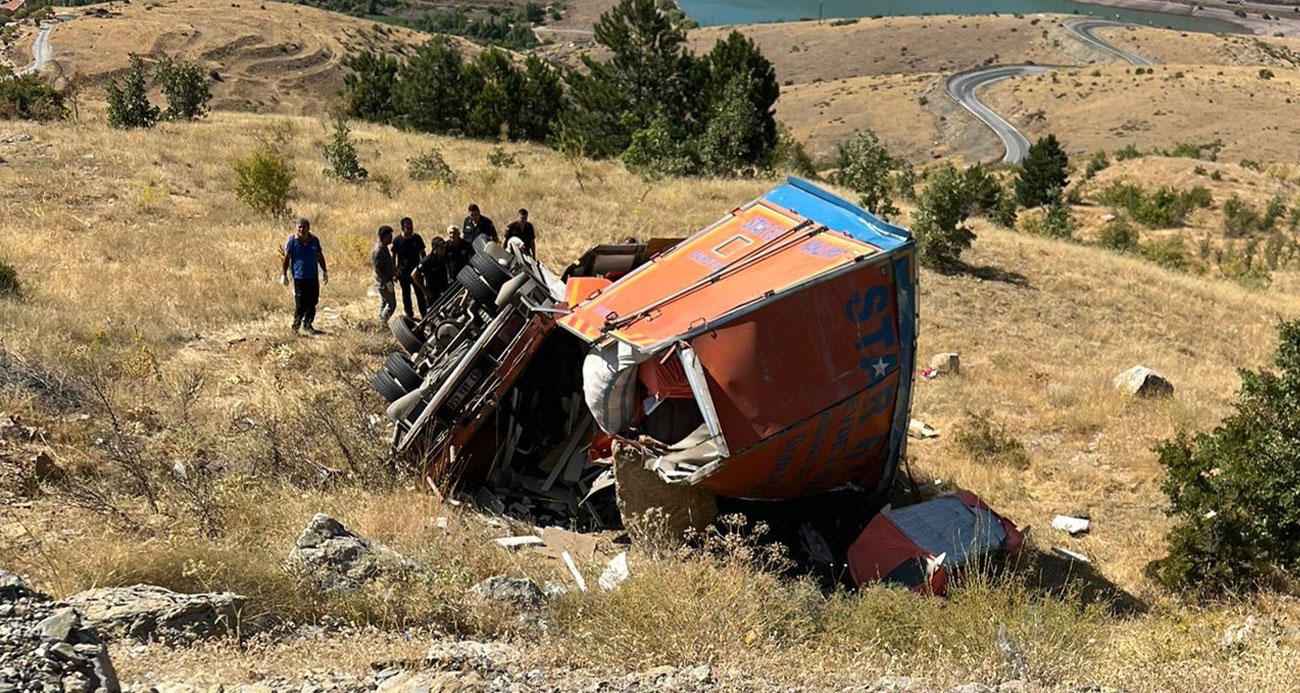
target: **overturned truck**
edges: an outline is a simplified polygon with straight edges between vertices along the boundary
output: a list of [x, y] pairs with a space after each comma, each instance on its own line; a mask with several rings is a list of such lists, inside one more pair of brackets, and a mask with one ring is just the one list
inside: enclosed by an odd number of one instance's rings
[[792, 499], [854, 485], [878, 495], [889, 489], [904, 450], [913, 373], [916, 323], [914, 243], [907, 232], [808, 182], [793, 178], [688, 238], [596, 246], [558, 276], [540, 262], [492, 243], [477, 243], [475, 256], [423, 322], [398, 317], [392, 331], [407, 353], [393, 353], [371, 382], [388, 401], [395, 450], [419, 460], [430, 484], [459, 486], [496, 511], [595, 527], [615, 526], [636, 503], [630, 486], [650, 484], [657, 499], [680, 493], [686, 507], [707, 515], [708, 498]]

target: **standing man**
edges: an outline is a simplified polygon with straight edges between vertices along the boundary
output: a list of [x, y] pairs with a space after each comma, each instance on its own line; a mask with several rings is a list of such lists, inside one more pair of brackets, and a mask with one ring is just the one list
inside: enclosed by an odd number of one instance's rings
[[434, 238], [429, 253], [412, 273], [412, 278], [416, 281], [417, 285], [425, 294], [430, 306], [436, 305], [445, 292], [449, 285], [449, 280], [446, 261], [446, 255], [447, 243], [441, 238]]
[[448, 240], [445, 252], [445, 262], [449, 281], [454, 281], [462, 268], [468, 264], [470, 258], [474, 251], [471, 244], [462, 237], [461, 230], [452, 224], [448, 229]]
[[411, 296], [413, 289], [422, 318], [428, 308], [423, 292], [413, 285], [411, 275], [425, 255], [426, 248], [425, 243], [421, 236], [413, 232], [413, 221], [409, 217], [401, 219], [400, 224], [401, 233], [392, 241], [392, 250], [397, 268], [397, 277], [402, 289], [404, 311], [408, 317], [414, 318]]
[[288, 238], [283, 255], [281, 284], [286, 285], [291, 270], [294, 284], [295, 308], [293, 323], [293, 333], [298, 334], [300, 326], [306, 334], [313, 336], [324, 334], [313, 326], [322, 281], [327, 285], [329, 276], [326, 262], [319, 239], [311, 233], [309, 221], [305, 218], [299, 218], [293, 235]]
[[389, 248], [394, 236], [393, 229], [387, 225], [379, 226], [377, 234], [377, 243], [372, 252], [372, 264], [374, 269], [377, 288], [381, 301], [379, 312], [380, 325], [387, 325], [388, 320], [395, 311], [396, 306], [394, 282], [396, 277], [396, 268], [394, 260]]
[[519, 238], [522, 242], [526, 253], [531, 257], [535, 257], [535, 228], [528, 219], [528, 210], [521, 207], [518, 211], [518, 219], [507, 226], [505, 236], [507, 245], [512, 238]]
[[462, 229], [465, 240], [472, 244], [477, 237], [482, 236], [489, 240], [499, 242], [498, 233], [491, 219], [482, 215], [479, 208], [476, 204], [470, 204], [468, 208], [469, 215], [463, 220]]

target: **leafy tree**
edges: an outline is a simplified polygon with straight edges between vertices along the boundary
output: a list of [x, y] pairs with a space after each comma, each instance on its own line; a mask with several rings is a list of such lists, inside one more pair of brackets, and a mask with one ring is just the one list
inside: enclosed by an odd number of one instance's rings
[[1064, 190], [1068, 181], [1069, 160], [1055, 136], [1050, 134], [1031, 145], [1027, 155], [1021, 164], [1015, 186], [1017, 200], [1021, 206], [1028, 208], [1036, 207], [1051, 202], [1057, 191]]
[[531, 54], [523, 64], [523, 85], [517, 96], [512, 131], [518, 138], [540, 142], [552, 135], [552, 129], [568, 105], [560, 72], [543, 60]]
[[[699, 141], [698, 153], [703, 170], [714, 175], [724, 176], [733, 175], [744, 169], [752, 169], [754, 165], [770, 163], [771, 148], [766, 142], [763, 132], [766, 126], [761, 115], [751, 107], [749, 80], [745, 75], [739, 74], [724, 86], [722, 98], [716, 100], [713, 104], [705, 130]], [[766, 148], [755, 151], [755, 147]]]
[[1167, 512], [1175, 521], [1167, 536], [1168, 555], [1148, 566], [1148, 573], [1170, 588], [1209, 595], [1252, 591], [1286, 573], [1300, 569], [1300, 455], [1300, 321], [1290, 321], [1279, 325], [1279, 342], [1274, 361], [1276, 370], [1240, 371], [1242, 382], [1234, 412], [1212, 431], [1189, 435], [1183, 432], [1156, 448], [1167, 476], [1163, 487], [1171, 502]]
[[887, 217], [898, 214], [899, 210], [893, 204], [891, 198], [891, 172], [898, 162], [887, 150], [872, 130], [859, 131], [853, 140], [838, 145], [836, 182], [851, 189], [860, 196], [859, 204], [878, 216]]
[[130, 70], [121, 83], [114, 77], [106, 86], [108, 106], [107, 113], [109, 126], [123, 129], [152, 127], [160, 118], [160, 109], [148, 101], [144, 64], [139, 55], [130, 54]]
[[43, 121], [64, 118], [67, 113], [65, 93], [44, 80], [40, 75], [31, 73], [16, 77], [6, 68], [0, 68], [0, 119], [18, 119]]
[[237, 198], [256, 212], [275, 217], [284, 217], [290, 214], [289, 203], [295, 195], [294, 183], [295, 173], [293, 165], [281, 148], [264, 143], [248, 156], [233, 163], [236, 176], [234, 191]]
[[323, 147], [323, 152], [329, 166], [324, 172], [326, 176], [349, 182], [358, 183], [364, 182], [369, 176], [368, 171], [360, 165], [356, 148], [350, 137], [350, 128], [344, 115], [336, 113], [332, 119], [332, 132], [330, 140]]
[[348, 115], [354, 118], [384, 123], [391, 122], [396, 116], [398, 111], [396, 102], [397, 78], [401, 63], [394, 57], [370, 51], [363, 52], [346, 58], [344, 64], [351, 72], [344, 77], [344, 99]]
[[584, 56], [585, 75], [575, 70], [569, 82], [575, 105], [568, 124], [571, 129], [587, 132], [599, 148], [593, 155], [615, 155], [630, 146], [633, 133], [646, 128], [662, 116], [687, 126], [696, 125], [703, 100], [698, 98], [706, 77], [702, 64], [686, 51], [686, 32], [680, 19], [660, 5], [661, 0], [620, 0], [619, 4], [601, 16], [594, 27], [594, 39], [611, 55], [605, 62]]
[[652, 122], [649, 127], [637, 130], [630, 144], [622, 154], [620, 158], [628, 169], [647, 178], [657, 178], [663, 176], [684, 176], [696, 173], [698, 165], [688, 137], [684, 136], [681, 130], [681, 124], [666, 117], [662, 117]]
[[[742, 144], [746, 152], [745, 161], [751, 163], [764, 162], [776, 146], [778, 133], [774, 107], [780, 95], [780, 88], [773, 65], [759, 50], [753, 41], [738, 31], [733, 30], [726, 38], [717, 42], [706, 58], [709, 70], [708, 94], [713, 98], [709, 116], [710, 121], [718, 117], [719, 112], [727, 113], [726, 109], [745, 107], [756, 120], [756, 126], [750, 126]], [[741, 79], [743, 102], [730, 91], [739, 88], [733, 83]], [[719, 108], [719, 103], [729, 100], [733, 102], [728, 106]]]
[[408, 126], [420, 131], [438, 133], [463, 133], [465, 104], [469, 101], [463, 83], [464, 65], [460, 54], [446, 37], [438, 37], [423, 43], [399, 70], [396, 94], [402, 121]]
[[[788, 127], [783, 123], [778, 123], [778, 135], [777, 144], [772, 156], [774, 168], [778, 171], [783, 171], [807, 178], [815, 177], [817, 173], [814, 163], [801, 142], [796, 139]], [[1299, 217], [1296, 224], [1300, 224]]]
[[480, 53], [463, 72], [461, 87], [465, 93], [472, 96], [466, 100], [467, 111], [464, 129], [469, 136], [485, 138], [506, 137], [515, 135], [511, 128], [519, 105], [514, 102], [523, 87], [524, 78], [505, 53], [494, 47]]
[[165, 55], [156, 68], [155, 78], [163, 91], [168, 104], [164, 116], [169, 119], [192, 120], [201, 117], [207, 113], [211, 94], [207, 77], [201, 68], [193, 62]]
[[917, 244], [918, 259], [923, 265], [938, 268], [948, 268], [959, 264], [961, 252], [970, 247], [976, 236], [965, 224], [970, 210], [968, 191], [962, 175], [950, 164], [940, 169], [920, 197], [912, 228]]

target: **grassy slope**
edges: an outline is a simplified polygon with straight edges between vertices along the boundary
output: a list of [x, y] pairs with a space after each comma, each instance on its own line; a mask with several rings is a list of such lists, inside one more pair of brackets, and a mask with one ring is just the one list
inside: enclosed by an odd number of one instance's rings
[[[921, 354], [953, 349], [963, 353], [963, 376], [918, 384], [914, 414], [944, 430], [943, 438], [913, 445], [916, 473], [978, 492], [1018, 522], [1033, 525], [1035, 552], [1060, 542], [1091, 555], [1101, 577], [1151, 604], [1151, 616], [1113, 621], [1066, 606], [1032, 602], [1033, 589], [977, 588], [950, 602], [925, 602], [882, 591], [826, 602], [798, 586], [780, 586], [728, 565], [638, 562], [644, 581], [624, 599], [566, 602], [559, 618], [564, 639], [546, 645], [558, 657], [617, 667], [700, 659], [798, 678], [811, 657], [836, 681], [883, 670], [992, 680], [1004, 674], [991, 646], [990, 620], [1006, 620], [1034, 651], [1036, 676], [1047, 682], [1104, 681], [1134, 690], [1203, 690], [1231, 677], [1242, 686], [1280, 690], [1276, 675], [1297, 665], [1296, 643], [1285, 636], [1257, 645], [1244, 660], [1220, 656], [1214, 641], [1241, 609], [1184, 612], [1143, 580], [1141, 567], [1161, 550], [1160, 474], [1150, 447], [1180, 427], [1209, 427], [1226, 411], [1236, 384], [1234, 368], [1259, 366], [1272, 351], [1274, 322], [1300, 313], [1300, 300], [1290, 294], [1248, 292], [1234, 285], [1170, 273], [1114, 254], [983, 227], [968, 260], [984, 270], [950, 277], [923, 272]], [[499, 221], [525, 203], [540, 227], [542, 258], [557, 266], [593, 242], [625, 235], [671, 235], [692, 231], [772, 184], [766, 180], [643, 183], [612, 163], [591, 164], [583, 191], [564, 161], [545, 149], [517, 146], [523, 170], [495, 170], [484, 162], [490, 145], [403, 134], [387, 128], [357, 127], [364, 165], [399, 182], [393, 196], [324, 179], [319, 146], [325, 131], [316, 120], [218, 114], [207, 122], [119, 134], [97, 123], [17, 126], [35, 139], [3, 149], [0, 255], [16, 267], [28, 288], [24, 301], [0, 303], [5, 346], [55, 369], [78, 370], [150, 347], [166, 373], [203, 367], [207, 384], [195, 417], [212, 426], [304, 405], [333, 383], [331, 371], [363, 375], [389, 346], [371, 322], [365, 254], [374, 228], [409, 213], [426, 234], [459, 219], [465, 204], [474, 200]], [[0, 549], [0, 565], [26, 572], [60, 594], [95, 584], [149, 580], [191, 589], [229, 588], [253, 593], [262, 605], [308, 614], [344, 607], [304, 603], [277, 571], [284, 548], [312, 510], [329, 509], [391, 544], [455, 571], [407, 595], [420, 603], [386, 606], [395, 622], [426, 618], [482, 629], [446, 613], [470, 579], [506, 568], [546, 578], [554, 568], [456, 547], [421, 518], [446, 511], [401, 491], [304, 493], [275, 485], [241, 484], [225, 500], [239, 510], [219, 543], [195, 539], [181, 526], [153, 517], [139, 533], [123, 532], [53, 501], [12, 512], [26, 530]], [[324, 301], [329, 339], [304, 342], [287, 336], [288, 294], [272, 282], [285, 227], [246, 214], [230, 194], [229, 162], [275, 121], [292, 123], [301, 197], [294, 209], [314, 219], [335, 267]], [[991, 468], [966, 458], [950, 440], [967, 410], [987, 410], [1030, 450], [1028, 471]], [[44, 415], [39, 398], [9, 397], [2, 406], [49, 427], [61, 460], [74, 467], [98, 464], [85, 442], [94, 431]], [[1165, 403], [1128, 403], [1111, 393], [1110, 378], [1137, 362], [1171, 374], [1179, 395]], [[433, 189], [404, 179], [405, 158], [436, 143], [463, 181], [454, 187]], [[1052, 514], [1090, 510], [1095, 533], [1078, 541], [1055, 536], [1048, 527]], [[661, 624], [692, 648], [648, 648], [640, 622]], [[191, 653], [169, 664], [179, 672], [244, 656], [218, 649], [216, 654]], [[1256, 607], [1294, 623], [1296, 607], [1274, 599]], [[250, 449], [226, 440], [222, 449], [240, 466]], [[682, 589], [687, 578], [717, 587], [701, 594]], [[321, 659], [320, 653], [287, 659], [283, 667]], [[366, 653], [330, 659], [362, 665]], [[717, 621], [697, 635], [704, 614]], [[337, 452], [320, 460], [339, 467]]]

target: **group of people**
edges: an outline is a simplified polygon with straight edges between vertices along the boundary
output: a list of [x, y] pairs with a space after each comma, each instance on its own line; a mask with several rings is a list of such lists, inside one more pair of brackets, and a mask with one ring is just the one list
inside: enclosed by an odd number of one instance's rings
[[[467, 215], [460, 226], [448, 226], [446, 239], [438, 235], [428, 243], [416, 232], [411, 217], [400, 219], [398, 232], [388, 225], [380, 226], [371, 256], [380, 301], [379, 318], [384, 325], [397, 309], [396, 297], [397, 287], [401, 287], [403, 309], [406, 315], [414, 319], [417, 306], [422, 318], [455, 281], [458, 274], [469, 262], [477, 238], [498, 242], [502, 241], [492, 220], [484, 215], [476, 204], [469, 204]], [[314, 336], [324, 334], [313, 325], [322, 282], [328, 284], [328, 269], [319, 238], [312, 234], [310, 222], [301, 217], [285, 245], [281, 269], [281, 283], [287, 285], [292, 275], [295, 299], [293, 331]], [[536, 250], [536, 234], [526, 209], [520, 209], [516, 220], [507, 225], [504, 242], [509, 247], [516, 247], [533, 257]]]

